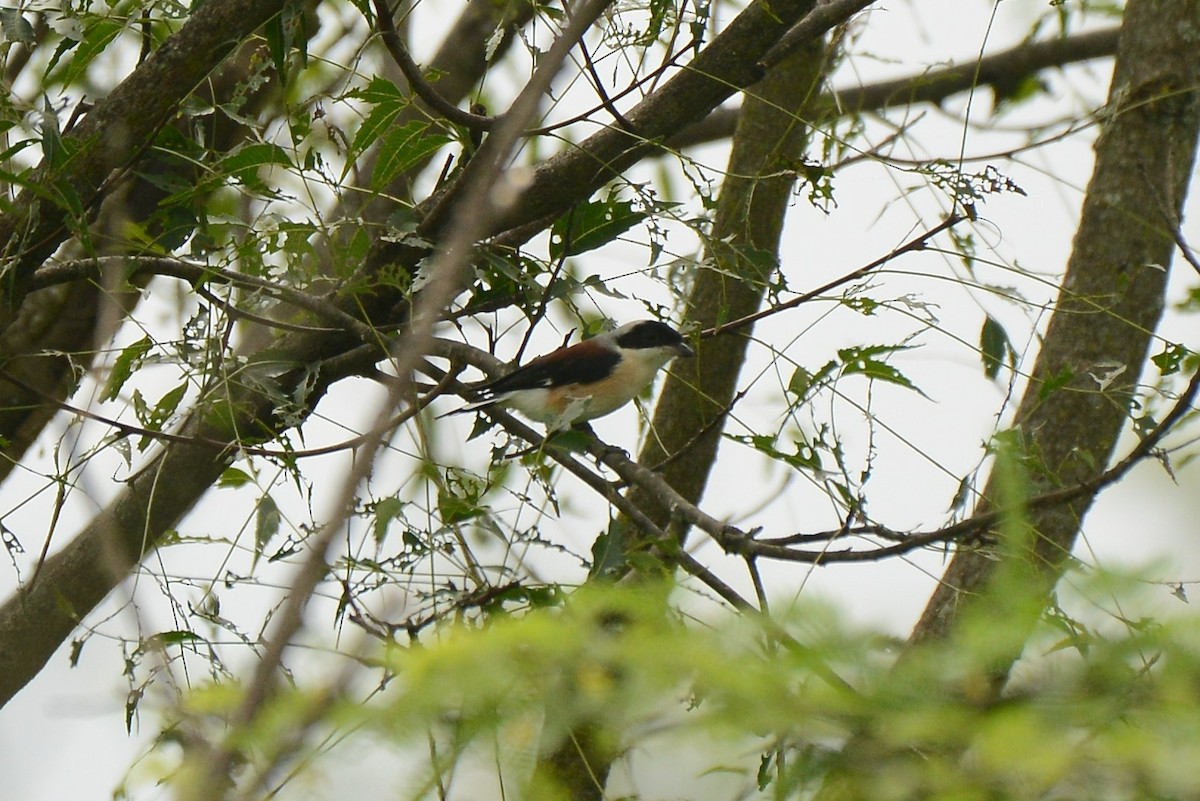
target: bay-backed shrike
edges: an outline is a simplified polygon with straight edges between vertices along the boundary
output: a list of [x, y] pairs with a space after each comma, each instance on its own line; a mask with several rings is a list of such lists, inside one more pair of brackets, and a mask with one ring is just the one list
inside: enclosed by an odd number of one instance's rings
[[659, 321], [644, 320], [626, 324], [614, 330], [538, 357], [497, 379], [474, 388], [482, 397], [454, 413], [465, 412], [500, 404], [512, 407], [531, 419], [545, 424], [552, 430], [564, 429], [609, 414], [632, 400], [652, 381], [656, 373], [676, 356], [691, 357], [695, 353], [676, 330]]

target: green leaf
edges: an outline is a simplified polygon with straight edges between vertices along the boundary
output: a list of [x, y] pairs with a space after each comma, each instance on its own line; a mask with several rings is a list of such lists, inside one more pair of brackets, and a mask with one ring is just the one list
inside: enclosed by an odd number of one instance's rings
[[985, 319], [980, 336], [980, 349], [985, 375], [990, 379], [996, 379], [1005, 360], [1009, 363], [1010, 368], [1015, 368], [1016, 355], [1005, 330], [1001, 324], [988, 315]]
[[1046, 377], [1043, 381], [1038, 391], [1038, 397], [1040, 401], [1044, 400], [1069, 383], [1074, 379], [1075, 375], [1070, 368], [1064, 366], [1059, 373]]
[[565, 256], [573, 256], [605, 245], [646, 219], [647, 213], [635, 209], [632, 201], [622, 201], [611, 198], [607, 200], [580, 204], [555, 222], [551, 230], [549, 248], [550, 258], [556, 260]]
[[[187, 385], [185, 381], [166, 393], [152, 409], [147, 409], [144, 404], [135, 404], [138, 418], [144, 427], [152, 431], [161, 431], [164, 425], [174, 413], [187, 390]], [[138, 450], [143, 450], [153, 441], [153, 437], [143, 436], [138, 445]]]
[[460, 496], [448, 490], [439, 490], [438, 505], [439, 514], [443, 522], [447, 525], [452, 525], [470, 520], [480, 516], [485, 513], [485, 508], [478, 504], [474, 498]]
[[842, 363], [842, 375], [851, 375], [860, 374], [868, 378], [898, 385], [915, 391], [924, 396], [923, 392], [895, 367], [875, 357], [910, 349], [910, 346], [898, 345], [876, 345], [870, 346], [844, 348], [838, 351], [838, 356]]
[[25, 552], [24, 548], [15, 534], [0, 520], [0, 542], [2, 542], [6, 550], [10, 555], [21, 554]]
[[118, 396], [125, 383], [153, 346], [150, 336], [146, 336], [124, 348], [115, 361], [111, 371], [100, 396], [101, 401], [113, 400]]
[[255, 522], [255, 558], [262, 554], [269, 543], [279, 532], [281, 515], [277, 505], [270, 495], [264, 495], [258, 503]]
[[30, 45], [35, 44], [35, 36], [33, 27], [23, 16], [18, 9], [8, 8], [0, 8], [0, 30], [3, 34], [5, 40], [12, 42], [18, 42]]
[[249, 474], [242, 470], [234, 467], [228, 467], [222, 474], [218, 480], [217, 485], [220, 488], [237, 488], [252, 483], [253, 479]]
[[816, 374], [812, 373], [802, 366], [797, 366], [790, 379], [787, 388], [788, 392], [796, 396], [796, 403], [805, 401], [811, 393], [823, 386], [834, 373], [837, 367], [837, 362], [830, 361], [820, 368]]
[[294, 49], [298, 52], [300, 67], [307, 66], [307, 46], [308, 36], [304, 33], [305, 16], [297, 7], [289, 4], [285, 6], [283, 11], [272, 18], [264, 27], [264, 33], [275, 70], [282, 86], [286, 87], [288, 75], [288, 57]]
[[477, 476], [467, 471], [456, 468], [446, 470], [445, 481], [438, 484], [438, 508], [441, 519], [447, 525], [454, 525], [480, 516], [487, 513], [486, 506], [482, 504], [482, 499], [487, 490], [487, 484]]
[[592, 561], [589, 571], [589, 578], [598, 578], [616, 575], [618, 570], [626, 564], [625, 536], [628, 526], [623, 518], [614, 518], [610, 520], [608, 529], [597, 537], [591, 548]]
[[389, 129], [396, 118], [408, 104], [407, 98], [398, 98], [387, 100], [378, 104], [367, 115], [356, 133], [350, 148], [350, 160], [356, 157], [367, 149]]
[[1011, 107], [1050, 93], [1050, 88], [1046, 81], [1034, 74], [1030, 73], [1021, 76], [1015, 80], [993, 82], [994, 109], [998, 111], [1003, 107]]
[[477, 414], [471, 431], [467, 436], [466, 441], [472, 441], [493, 428], [496, 424], [491, 418], [484, 414]]
[[250, 188], [258, 190], [266, 190], [266, 185], [259, 175], [260, 168], [268, 166], [280, 166], [292, 169], [292, 163], [286, 152], [279, 146], [272, 143], [259, 142], [250, 144], [240, 148], [222, 160], [218, 167], [232, 178]]
[[584, 430], [574, 428], [555, 431], [548, 436], [548, 443], [556, 447], [562, 448], [577, 453], [586, 453], [588, 449], [595, 441], [595, 435]]
[[356, 98], [373, 105], [397, 101], [407, 103], [407, 99], [402, 91], [392, 82], [386, 78], [377, 76], [370, 81], [367, 86], [353, 90], [346, 95], [349, 97]]
[[1160, 369], [1160, 374], [1164, 376], [1173, 374], [1178, 372], [1189, 352], [1187, 348], [1178, 344], [1168, 343], [1162, 352], [1152, 357], [1152, 362]]
[[49, 76], [60, 62], [63, 56], [79, 44], [79, 41], [70, 37], [64, 37], [57, 46], [48, 61], [43, 74]]
[[769, 787], [773, 780], [775, 775], [775, 763], [774, 758], [776, 752], [768, 751], [761, 756], [758, 770], [756, 776], [756, 783], [757, 789], [761, 792], [765, 791]]
[[382, 139], [377, 160], [372, 177], [372, 185], [378, 188], [385, 186], [401, 173], [424, 160], [452, 140], [441, 133], [427, 133], [431, 126], [428, 122], [412, 121], [402, 126], [390, 130]]
[[822, 463], [819, 452], [810, 444], [802, 440], [793, 440], [794, 451], [790, 452], [781, 451], [777, 445], [777, 438], [773, 436], [761, 435], [733, 435], [725, 434], [726, 438], [749, 446], [774, 460], [782, 462], [796, 469], [800, 469], [818, 471], [822, 470]]
[[160, 646], [177, 645], [185, 642], [204, 641], [202, 637], [193, 632], [184, 630], [175, 630], [162, 632], [152, 635], [148, 640]]
[[607, 285], [597, 274], [591, 274], [576, 286], [572, 287], [572, 292], [574, 293], [584, 289], [600, 293], [611, 298], [623, 300], [628, 298], [628, 296]]
[[85, 640], [81, 639], [72, 639], [69, 652], [69, 666], [73, 668], [77, 666], [81, 655]]
[[125, 708], [125, 722], [127, 733], [132, 733], [133, 721], [137, 711], [138, 705], [143, 695], [143, 691], [139, 690], [132, 690], [128, 693]]
[[387, 531], [391, 521], [399, 517], [405, 503], [396, 496], [392, 496], [381, 500], [375, 503], [373, 508], [375, 515], [373, 526], [374, 539], [377, 544], [382, 543], [386, 536]]
[[84, 29], [83, 38], [73, 52], [71, 60], [64, 69], [60, 80], [63, 85], [70, 86], [79, 81], [97, 56], [104, 52], [108, 46], [125, 28], [121, 22], [107, 18], [100, 18]]
[[41, 144], [45, 161], [49, 165], [53, 167], [61, 166], [67, 161], [68, 155], [64, 148], [57, 116], [48, 96], [44, 100], [43, 112], [41, 116]]

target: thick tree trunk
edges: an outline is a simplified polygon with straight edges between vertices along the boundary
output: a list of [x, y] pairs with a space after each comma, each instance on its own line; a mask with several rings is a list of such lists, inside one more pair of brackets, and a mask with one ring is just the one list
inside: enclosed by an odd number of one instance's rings
[[[816, 41], [784, 63], [746, 95], [732, 143], [729, 164], [719, 198], [716, 220], [702, 264], [698, 266], [685, 314], [686, 322], [708, 328], [757, 312], [779, 263], [779, 244], [783, 223], [797, 178], [787, 166], [801, 159], [809, 141], [808, 121], [817, 113], [819, 91], [825, 63], [823, 42]], [[654, 465], [678, 454], [661, 472], [668, 483], [690, 501], [699, 501], [715, 458], [723, 427], [719, 421], [733, 399], [752, 329], [747, 326], [727, 335], [699, 342], [695, 359], [674, 362], [653, 417], [652, 430], [638, 459], [642, 464]], [[634, 489], [630, 498], [662, 527], [668, 524], [670, 513], [652, 493]]]
[[[1013, 472], [1028, 471], [1025, 491], [1038, 492], [1091, 479], [1106, 467], [1129, 414], [1129, 404], [1163, 308], [1167, 274], [1200, 134], [1200, 62], [1195, 57], [1195, 43], [1200, 40], [1200, 0], [1130, 0], [1126, 8], [1103, 131], [1096, 144], [1096, 161], [1062, 288], [1029, 384], [1017, 411], [1014, 461], [992, 472], [979, 513], [1013, 503]], [[1026, 511], [1006, 533], [1013, 538], [998, 548], [960, 550], [953, 559], [913, 633], [901, 664], [919, 652], [916, 646], [949, 640], [982, 621], [992, 640], [985, 674], [960, 677], [977, 703], [1000, 691], [1068, 558], [1092, 496], [1059, 507]], [[867, 732], [858, 732], [843, 745], [841, 769], [826, 777], [817, 801], [855, 801], [873, 797], [871, 774], [878, 745]], [[1073, 379], [1054, 390], [1047, 389], [1069, 374]]]
[[[31, 679], [84, 615], [88, 613], [193, 505], [222, 472], [227, 460], [208, 446], [171, 442], [64, 551], [47, 562], [34, 587], [9, 599], [0, 609], [0, 705]], [[696, 56], [692, 70], [682, 71], [628, 114], [640, 133], [652, 140], [703, 116], [742, 86], [752, 83], [755, 61], [812, 5], [811, 0], [751, 4]], [[588, 196], [622, 167], [651, 152], [651, 146], [619, 129], [589, 137], [581, 146], [545, 163], [506, 221], [518, 226], [560, 212]], [[181, 428], [182, 436], [237, 445], [278, 435], [284, 422], [275, 415], [280, 397], [290, 397], [307, 372], [300, 367], [265, 386], [230, 386], [227, 399], [216, 399], [216, 409], [199, 408]], [[119, 108], [134, 101], [137, 90], [146, 91], [148, 110], [140, 108], [135, 125], [114, 126], [132, 136], [149, 136], [165, 111], [158, 106], [165, 85], [178, 102], [196, 84], [196, 47], [189, 41], [154, 54], [104, 102]], [[287, 335], [262, 352], [265, 364], [324, 365], [316, 387], [306, 396], [308, 412], [334, 379], [371, 368], [381, 351], [365, 352], [356, 334]], [[360, 313], [372, 323], [394, 322], [404, 316], [400, 293], [385, 290], [348, 297], [343, 312]], [[380, 268], [411, 270], [426, 253], [380, 239], [365, 261], [358, 277], [368, 282]], [[457, 202], [462, 199], [456, 185], [422, 203], [416, 212], [428, 225], [420, 232], [439, 240]], [[191, 30], [206, 43], [214, 15], [237, 12], [241, 2], [225, 0], [204, 5], [176, 36]], [[39, 264], [46, 252], [28, 250], [13, 268], [13, 282], [6, 286], [10, 314], [20, 305], [28, 271]], [[107, 167], [92, 165], [68, 176], [82, 196], [107, 173]], [[115, 137], [113, 130], [96, 128], [115, 112], [101, 104], [88, 116], [89, 131]], [[161, 75], [168, 65], [177, 63], [183, 77]], [[0, 218], [0, 234], [18, 224], [14, 218]], [[116, 154], [105, 150], [105, 162], [130, 155], [124, 148]], [[221, 38], [219, 52], [226, 53], [234, 42]], [[261, 21], [265, 12], [258, 8], [249, 18]], [[155, 74], [159, 83], [149, 88], [143, 85]]]
[[[763, 81], [748, 90], [732, 145], [727, 180], [723, 183], [707, 261], [715, 268], [698, 270], [685, 319], [706, 327], [751, 313], [759, 308], [777, 259], [780, 234], [796, 178], [782, 166], [802, 156], [809, 140], [809, 105], [817, 95], [825, 63], [824, 43], [818, 39], [773, 69]], [[651, 465], [689, 445], [686, 452], [664, 470], [664, 477], [689, 500], [699, 500], [716, 454], [721, 427], [712, 424], [733, 397], [749, 334], [738, 334], [700, 343], [696, 359], [676, 362], [654, 415], [654, 435], [648, 438], [640, 460]], [[619, 748], [605, 732], [587, 724], [578, 728], [539, 766], [544, 777], [572, 801], [605, 799], [604, 785]], [[671, 514], [652, 493], [634, 489], [630, 499], [662, 526]], [[699, 430], [707, 433], [696, 441]]]
[[[1062, 288], [1029, 384], [1015, 417], [1023, 456], [1030, 460], [1032, 492], [1069, 486], [1094, 476], [1107, 465], [1130, 413], [1130, 407], [1163, 306], [1167, 278], [1200, 133], [1200, 64], [1195, 43], [1200, 42], [1200, 0], [1131, 0], [1127, 5], [1102, 133], [1096, 144], [1096, 161]], [[956, 629], [971, 598], [987, 588], [999, 566], [993, 555], [963, 549], [953, 559], [911, 638], [915, 643], [944, 638]], [[1089, 496], [1070, 504], [1031, 513], [1028, 521], [1035, 534], [1029, 555], [1044, 592], [1057, 582], [1093, 498]], [[1000, 490], [995, 476], [984, 492], [984, 506], [994, 500]], [[997, 667], [996, 681], [1002, 681], [1017, 653]], [[1073, 379], [1054, 391], [1046, 388], [1069, 374]]]

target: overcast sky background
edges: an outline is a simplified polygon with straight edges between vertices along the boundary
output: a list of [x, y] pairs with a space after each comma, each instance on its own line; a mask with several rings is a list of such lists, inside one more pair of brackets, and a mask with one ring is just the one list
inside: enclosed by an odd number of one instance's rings
[[[964, 290], [950, 278], [964, 275], [957, 258], [926, 250], [894, 262], [871, 296], [900, 298], [909, 291], [923, 303], [870, 319], [819, 303], [769, 319], [757, 330], [763, 341], [787, 347], [788, 358], [815, 369], [846, 344], [896, 342], [919, 330], [921, 315], [933, 316], [938, 324], [895, 362], [929, 397], [890, 387], [875, 387], [873, 403], [895, 434], [879, 433], [870, 494], [872, 516], [895, 527], [933, 527], [944, 521], [958, 478], [981, 464], [984, 443], [1008, 409], [1005, 385], [985, 379], [977, 356], [952, 337], [975, 343], [986, 311], [1017, 333], [1029, 326], [1030, 310]], [[69, 669], [66, 649], [0, 715], [0, 774], [5, 777], [4, 797], [29, 801], [108, 798], [158, 728], [153, 717], [144, 718], [129, 737], [123, 729], [126, 692], [119, 650], [100, 635], [88, 642], [78, 669]], [[836, 179], [837, 207], [826, 216], [798, 198], [784, 231], [783, 268], [792, 289], [802, 291], [869, 262], [937, 221], [936, 199], [926, 191], [884, 204], [920, 181], [869, 163], [844, 170]], [[853, 60], [839, 75], [838, 86], [911, 73], [917, 65], [967, 60], [985, 45], [990, 52], [1019, 41], [1046, 5], [1040, 0], [1004, 0], [989, 31], [992, 4], [983, 0], [895, 0], [874, 11], [855, 49], [877, 56]], [[1124, 569], [1158, 563], [1157, 574], [1169, 582], [1200, 580], [1194, 531], [1200, 496], [1195, 466], [1177, 470], [1178, 487], [1158, 466], [1147, 462], [1099, 499], [1084, 529], [1089, 561]], [[986, 201], [978, 231], [1001, 262], [1053, 277], [1064, 266], [1090, 164], [1092, 130], [1022, 156], [1022, 163], [1000, 166], [1029, 196], [1000, 195]], [[921, 553], [902, 560], [819, 569], [779, 564], [763, 567], [778, 606], [799, 598], [825, 598], [856, 622], [904, 636], [918, 615], [945, 563], [939, 553]], [[705, 511], [740, 524], [764, 525], [770, 535], [834, 527], [840, 522], [819, 488], [726, 446], [709, 485]], [[1111, 67], [1108, 62], [1049, 76], [1056, 95], [991, 119], [989, 92], [976, 96], [963, 147], [968, 155], [1005, 149], [1022, 140], [1022, 126], [1067, 118], [1104, 97]], [[317, 410], [330, 422], [310, 427], [308, 447], [338, 440], [368, 425], [384, 395], [380, 387], [361, 380], [338, 386]], [[89, 618], [101, 631], [150, 632], [173, 625], [162, 604], [141, 604], [145, 572]], [[763, 375], [735, 415], [749, 427], [775, 425], [781, 389], [790, 374], [765, 347], [753, 348], [744, 376]], [[957, 97], [942, 111], [922, 107], [912, 157], [955, 156], [962, 142], [965, 97]], [[624, 275], [645, 266], [645, 248], [619, 242], [577, 260], [582, 273], [596, 272], [633, 297], [656, 291], [650, 279]], [[607, 514], [591, 495], [563, 478], [559, 490], [569, 501], [555, 535], [576, 552], [586, 554]], [[199, 506], [180, 531], [237, 530], [252, 519], [253, 494], [218, 490]], [[212, 549], [183, 547], [162, 552], [172, 575], [219, 576]], [[435, 446], [445, 461], [478, 465], [491, 441], [463, 445], [470, 419], [455, 418], [462, 431]], [[629, 408], [595, 423], [604, 440], [632, 449], [636, 441], [635, 412]], [[1051, 300], [1053, 288], [1005, 269], [979, 267], [980, 280], [1020, 287], [1030, 299]], [[696, 555], [749, 595], [748, 579], [736, 561], [719, 559], [716, 546], [696, 537]], [[382, 458], [371, 488], [383, 497], [389, 480], [399, 484], [411, 461], [399, 453]], [[1148, 587], [1144, 612], [1165, 615], [1187, 609], [1164, 587]], [[851, 451], [867, 447], [850, 407], [814, 411], [836, 415]], [[644, 775], [631, 786], [649, 797], [678, 797], [691, 792], [675, 778], [660, 787]], [[584, 576], [583, 568], [568, 558], [539, 553], [537, 563], [549, 575]], [[1193, 345], [1194, 319], [1172, 313], [1161, 331], [1167, 338]], [[278, 601], [279, 590], [267, 588], [226, 595], [253, 611]], [[620, 322], [646, 315], [639, 302], [601, 298], [604, 311]], [[0, 495], [0, 510], [10, 512], [38, 480], [11, 481]], [[340, 454], [305, 467], [333, 484], [348, 462]], [[56, 540], [65, 543], [91, 510], [82, 494]], [[565, 331], [546, 326], [528, 354], [551, 349]], [[178, 287], [154, 285], [149, 298], [171, 309]], [[345, 781], [352, 781], [367, 756], [339, 758]], [[44, 530], [45, 504], [25, 512], [30, 531]], [[725, 164], [720, 148], [705, 148], [696, 159], [719, 169]], [[1183, 231], [1190, 241], [1200, 241], [1193, 198]], [[509, 357], [525, 331], [518, 329], [500, 343], [497, 355]], [[436, 42], [437, 13], [416, 17], [431, 30], [417, 45]], [[93, 504], [109, 496], [108, 474], [94, 478]], [[1196, 278], [1176, 261], [1176, 296]], [[669, 246], [694, 255], [694, 245], [674, 234]], [[11, 593], [16, 580], [9, 571], [0, 576], [0, 590]], [[650, 164], [638, 173], [651, 182], [661, 173]], [[880, 142], [888, 130], [877, 125], [870, 134]], [[142, 785], [136, 799], [160, 795]], [[281, 798], [307, 797], [299, 786]], [[172, 326], [171, 312], [163, 311], [164, 331]], [[683, 601], [704, 609], [700, 595]], [[685, 183], [660, 189], [682, 194]]]

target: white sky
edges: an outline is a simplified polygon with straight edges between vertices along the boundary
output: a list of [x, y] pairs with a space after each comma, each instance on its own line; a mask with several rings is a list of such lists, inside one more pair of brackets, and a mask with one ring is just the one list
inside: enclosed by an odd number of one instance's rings
[[[85, 648], [79, 669], [69, 669], [65, 650], [0, 714], [0, 775], [6, 776], [5, 796], [30, 801], [107, 798], [157, 729], [151, 717], [129, 738], [122, 728], [126, 690], [118, 648], [105, 640], [105, 633], [164, 630], [175, 625], [146, 574], [135, 592], [138, 614], [131, 611], [129, 582], [91, 620], [101, 631]], [[883, 419], [925, 455], [880, 432], [870, 494], [872, 515], [895, 526], [932, 527], [942, 522], [959, 477], [976, 466], [1003, 405], [1005, 388], [984, 378], [976, 355], [936, 331], [894, 362], [928, 394], [928, 399], [888, 387], [875, 388], [875, 403]], [[917, 213], [927, 225], [937, 218], [930, 193], [914, 192], [905, 202], [881, 203], [920, 180], [865, 164], [837, 176], [837, 208], [827, 217], [800, 200], [794, 206], [784, 235], [783, 268], [792, 289], [804, 290], [874, 259], [911, 236]], [[984, 45], [992, 52], [1020, 40], [1046, 5], [1038, 0], [1000, 2], [993, 29], [987, 30], [993, 4], [979, 0], [897, 0], [874, 12], [856, 48], [876, 57], [855, 60], [838, 84], [910, 73], [915, 66], [968, 58]], [[1154, 464], [1146, 464], [1101, 497], [1085, 527], [1085, 545], [1099, 563], [1126, 569], [1161, 561], [1160, 576], [1171, 581], [1200, 580], [1200, 553], [1194, 544], [1198, 478], [1194, 464], [1178, 470], [1178, 487]], [[978, 230], [1003, 263], [1054, 276], [1064, 265], [1092, 153], [1087, 133], [999, 167], [1030, 194], [991, 198], [981, 209], [986, 224]], [[770, 565], [765, 573], [778, 605], [800, 597], [827, 599], [854, 621], [903, 636], [919, 613], [944, 562], [940, 554], [921, 553], [904, 560], [817, 569], [802, 565]], [[702, 506], [713, 515], [764, 527], [772, 535], [837, 526], [838, 520], [819, 488], [726, 446]], [[1028, 311], [932, 277], [962, 274], [957, 260], [929, 251], [904, 257], [891, 268], [913, 274], [883, 278], [873, 297], [900, 297], [911, 291], [933, 306], [939, 329], [974, 343], [986, 310], [1015, 332], [1028, 328]], [[894, 342], [919, 328], [912, 317], [887, 313], [871, 319], [817, 305], [770, 319], [757, 330], [763, 340], [788, 347], [788, 357], [814, 369], [844, 345]], [[1060, 75], [1047, 76], [1062, 93], [996, 120], [995, 129], [1063, 118], [1105, 93], [1109, 67], [1071, 72], [1070, 93]], [[334, 422], [310, 427], [308, 446], [343, 438], [369, 421], [383, 393], [368, 382], [346, 382], [318, 410]], [[252, 518], [252, 495], [220, 490], [200, 505], [180, 530], [236, 532]], [[560, 533], [576, 552], [585, 554], [604, 521], [603, 507], [564, 478], [559, 487], [568, 506]], [[952, 113], [918, 108], [928, 118], [916, 129], [914, 158], [958, 153], [963, 97], [946, 105]], [[781, 379], [771, 377], [772, 355], [757, 347], [744, 374], [766, 376], [736, 413], [751, 424], [772, 425]], [[990, 92], [977, 98], [964, 150], [971, 155], [1010, 147], [1021, 135], [989, 129]], [[582, 270], [615, 277], [645, 263], [645, 248], [617, 243], [578, 260]], [[216, 575], [211, 548], [170, 548], [161, 555], [170, 573], [204, 579]], [[629, 448], [635, 443], [633, 410], [624, 410], [595, 424], [602, 439]], [[720, 565], [722, 575], [745, 593], [752, 592], [740, 566], [719, 558], [716, 547], [696, 535], [697, 557]], [[229, 592], [244, 618], [278, 601], [279, 589]], [[109, 497], [108, 474], [96, 473], [70, 509], [78, 522], [91, 511], [87, 497]], [[435, 451], [450, 462], [485, 459], [490, 433], [480, 446], [443, 441]], [[846, 407], [836, 415], [852, 454], [865, 448], [865, 434]], [[1033, 298], [1038, 285], [1003, 269], [979, 268], [980, 279], [1020, 287]], [[403, 457], [382, 460], [371, 488], [380, 494], [405, 469]], [[30, 476], [4, 486], [0, 509], [11, 510], [38, 482]], [[539, 571], [583, 577], [580, 567], [568, 558], [539, 555]], [[1147, 594], [1147, 613], [1169, 613], [1182, 607], [1165, 589]], [[605, 311], [620, 321], [644, 314], [639, 303], [604, 300]], [[1185, 343], [1195, 321], [1172, 315], [1162, 330]], [[346, 467], [344, 455], [310, 466], [313, 475], [333, 477]], [[14, 513], [36, 532], [48, 506], [42, 503]], [[650, 282], [635, 278], [613, 282], [631, 295], [651, 291]], [[555, 346], [560, 334], [546, 330], [530, 354]], [[699, 158], [719, 170], [725, 159], [709, 148]], [[657, 789], [665, 798], [683, 794], [678, 783]], [[655, 798], [656, 784], [644, 777], [636, 787]], [[1195, 283], [1177, 263], [1176, 285]], [[515, 348], [524, 330], [517, 330], [500, 347]], [[1195, 221], [1184, 226], [1190, 241], [1200, 241]], [[693, 245], [673, 237], [669, 245], [687, 253]], [[11, 571], [0, 577], [6, 595], [13, 587]], [[644, 169], [645, 180], [657, 180], [658, 166]], [[144, 785], [135, 798], [158, 797]], [[180, 593], [194, 601], [200, 590]]]

